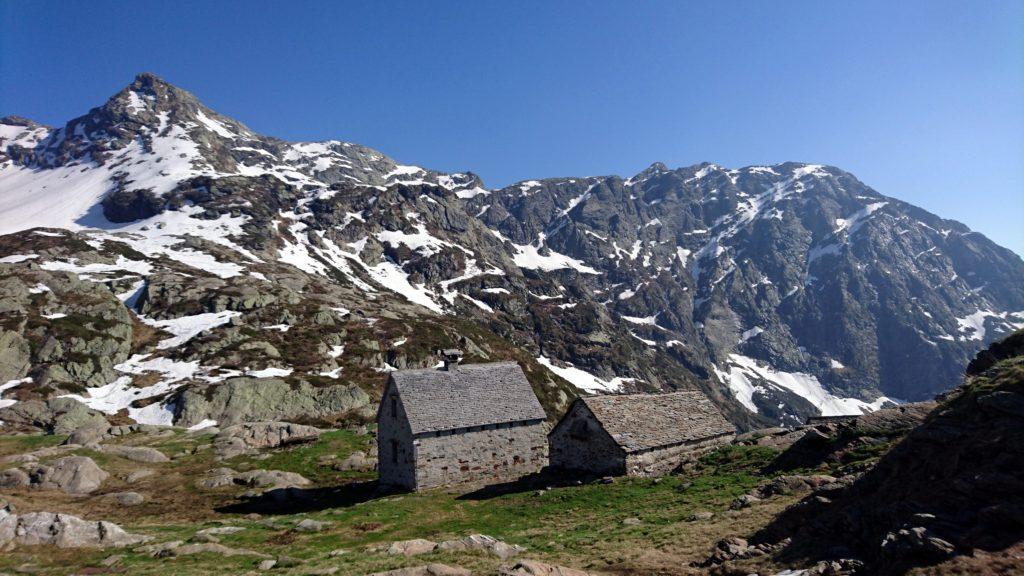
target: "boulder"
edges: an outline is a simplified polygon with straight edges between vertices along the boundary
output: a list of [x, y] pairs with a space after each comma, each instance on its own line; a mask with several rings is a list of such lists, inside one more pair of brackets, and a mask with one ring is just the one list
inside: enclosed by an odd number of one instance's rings
[[217, 468], [207, 472], [205, 476], [201, 478], [197, 481], [197, 485], [202, 488], [213, 489], [233, 485], [236, 472], [229, 468]]
[[177, 396], [175, 421], [177, 425], [189, 427], [206, 420], [214, 420], [224, 427], [246, 422], [257, 422], [323, 418], [349, 412], [368, 405], [370, 397], [356, 385], [343, 385], [316, 387], [302, 381], [294, 385], [278, 378], [263, 378], [237, 377], [215, 385], [190, 387], [184, 390]]
[[138, 482], [143, 479], [153, 475], [155, 471], [148, 469], [138, 469], [140, 470], [135, 470], [129, 473], [125, 476], [125, 482], [132, 484]]
[[107, 494], [106, 497], [115, 501], [122, 506], [135, 506], [141, 504], [145, 501], [145, 497], [137, 492], [132, 492], [119, 492]]
[[70, 434], [76, 430], [91, 425], [100, 426], [109, 425], [103, 414], [86, 406], [73, 398], [65, 397], [57, 397], [45, 401], [35, 400], [23, 401], [4, 408], [0, 408], [0, 421], [13, 428], [35, 429], [52, 434]]
[[707, 511], [702, 511], [689, 515], [686, 520], [691, 522], [696, 521], [704, 520], [708, 520], [714, 517], [714, 513]]
[[730, 506], [730, 510], [739, 510], [744, 508], [748, 508], [761, 500], [756, 495], [746, 494], [747, 495], [742, 495], [733, 500]]
[[31, 367], [31, 349], [29, 343], [16, 331], [5, 330], [0, 333], [0, 382], [6, 382], [22, 379]]
[[245, 531], [245, 527], [233, 526], [220, 526], [203, 529], [198, 531], [197, 534], [206, 534], [215, 536], [233, 534], [238, 532]]
[[826, 475], [813, 475], [809, 476], [797, 475], [786, 475], [774, 478], [766, 484], [758, 488], [754, 494], [759, 498], [766, 498], [775, 495], [804, 494], [822, 487], [836, 482], [836, 478]]
[[295, 525], [295, 530], [301, 532], [319, 532], [329, 528], [332, 522], [318, 521], [306, 518], [300, 521]]
[[162, 463], [171, 461], [168, 457], [155, 448], [139, 446], [102, 446], [103, 453], [142, 463]]
[[545, 563], [533, 560], [522, 560], [513, 565], [502, 567], [499, 573], [502, 576], [591, 576], [590, 573], [580, 570]]
[[338, 471], [370, 471], [375, 469], [377, 465], [377, 458], [368, 457], [366, 453], [362, 451], [356, 451], [344, 459], [332, 465], [332, 468]]
[[236, 548], [232, 548], [218, 543], [208, 542], [201, 543], [189, 543], [165, 549], [161, 554], [163, 556], [182, 556], [206, 553], [210, 553], [222, 556], [254, 556], [264, 558], [269, 558], [269, 555], [251, 550]]
[[234, 484], [241, 484], [256, 488], [280, 488], [306, 486], [312, 483], [309, 480], [297, 473], [277, 470], [254, 470], [237, 474], [234, 477]]
[[48, 466], [43, 465], [33, 468], [30, 473], [31, 484], [33, 488], [44, 490], [58, 489], [74, 495], [88, 494], [96, 490], [109, 475], [98, 466], [91, 458], [83, 456], [67, 456], [58, 459]]
[[414, 539], [410, 540], [393, 542], [386, 548], [386, 553], [390, 555], [395, 555], [414, 556], [433, 552], [437, 547], [437, 543], [423, 539]]
[[285, 422], [249, 422], [234, 425], [221, 429], [214, 439], [214, 446], [218, 456], [222, 458], [228, 458], [250, 452], [250, 449], [267, 448], [273, 448], [285, 445], [316, 440], [322, 432], [319, 428]]
[[14, 489], [28, 486], [30, 482], [30, 477], [24, 470], [13, 468], [0, 472], [0, 488], [5, 489]]
[[94, 548], [117, 547], [132, 545], [146, 541], [147, 537], [129, 534], [116, 524], [103, 521], [88, 521], [71, 515], [51, 512], [34, 512], [15, 516], [11, 515], [0, 519], [0, 544], [2, 544], [4, 534], [9, 532], [9, 528], [1, 528], [11, 524], [10, 518], [16, 518], [13, 536], [8, 541], [18, 545], [54, 545], [61, 548], [76, 548], [85, 547]]
[[502, 541], [490, 536], [479, 534], [473, 534], [463, 538], [444, 541], [437, 545], [437, 550], [452, 551], [480, 551], [489, 553], [502, 559], [506, 560], [526, 550], [518, 545], [510, 545]]
[[466, 569], [442, 564], [430, 564], [428, 565], [402, 568], [383, 572], [378, 572], [367, 576], [472, 576], [472, 572]]
[[91, 422], [74, 430], [64, 442], [65, 445], [73, 444], [80, 445], [87, 445], [99, 443], [106, 438], [110, 426], [104, 421], [103, 423]]
[[900, 558], [907, 556], [915, 556], [924, 558], [930, 561], [939, 561], [953, 555], [956, 550], [955, 546], [946, 540], [937, 536], [925, 527], [910, 527], [888, 533], [881, 544], [883, 556]]

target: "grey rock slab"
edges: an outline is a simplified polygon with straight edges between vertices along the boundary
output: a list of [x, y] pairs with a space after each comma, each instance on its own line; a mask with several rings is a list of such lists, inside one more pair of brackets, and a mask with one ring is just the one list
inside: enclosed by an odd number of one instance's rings
[[499, 571], [500, 576], [592, 576], [591, 573], [576, 569], [546, 563], [534, 560], [522, 560], [512, 565], [503, 567]]
[[510, 545], [502, 541], [490, 536], [479, 534], [473, 534], [463, 538], [444, 541], [437, 545], [437, 550], [452, 551], [479, 551], [486, 552], [505, 560], [525, 551], [525, 548], [515, 545]]
[[135, 506], [141, 504], [145, 501], [145, 497], [143, 495], [136, 492], [119, 492], [107, 494], [106, 497], [114, 500], [119, 504], [123, 506]]
[[154, 471], [149, 469], [138, 469], [140, 470], [135, 470], [129, 473], [125, 476], [125, 481], [131, 484], [136, 483], [145, 478], [152, 476], [154, 473]]
[[0, 471], [0, 488], [7, 489], [21, 488], [29, 485], [30, 481], [29, 475], [23, 470], [15, 468]]
[[88, 494], [98, 489], [109, 474], [100, 468], [91, 458], [83, 456], [67, 456], [58, 459], [48, 466], [38, 466], [30, 472], [32, 487], [43, 490], [58, 489], [74, 495]]
[[103, 453], [142, 463], [160, 463], [169, 462], [170, 458], [155, 448], [140, 446], [102, 446]]
[[73, 444], [84, 445], [95, 444], [100, 442], [107, 437], [109, 426], [105, 423], [91, 422], [74, 430], [65, 441], [64, 444]]
[[472, 576], [472, 572], [464, 568], [435, 563], [421, 566], [401, 568], [388, 571], [374, 573], [367, 576]]
[[312, 484], [309, 480], [297, 473], [277, 470], [254, 470], [240, 473], [234, 475], [234, 483], [241, 484], [257, 488], [280, 488], [306, 486]]
[[432, 552], [439, 546], [435, 542], [423, 539], [413, 539], [409, 540], [392, 542], [384, 551], [389, 555], [395, 555], [414, 556]]
[[330, 527], [332, 523], [324, 521], [319, 521], [307, 518], [300, 521], [295, 525], [295, 530], [301, 532], [320, 532]]
[[127, 533], [118, 525], [104, 521], [90, 521], [66, 514], [47, 512], [33, 512], [18, 515], [13, 543], [20, 545], [55, 545], [62, 548], [70, 548], [87, 547], [96, 548], [128, 546], [147, 541], [147, 537]]
[[208, 553], [224, 556], [237, 556], [244, 555], [268, 558], [269, 556], [263, 553], [247, 549], [233, 548], [217, 543], [206, 542], [204, 543], [191, 543], [168, 549], [169, 555], [176, 556], [181, 556]]

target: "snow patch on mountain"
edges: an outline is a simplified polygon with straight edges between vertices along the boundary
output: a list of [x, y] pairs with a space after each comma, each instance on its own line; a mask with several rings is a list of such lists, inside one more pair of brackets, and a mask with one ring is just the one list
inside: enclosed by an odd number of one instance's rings
[[815, 376], [803, 373], [793, 373], [777, 370], [769, 366], [760, 364], [758, 360], [737, 354], [730, 354], [728, 363], [724, 367], [714, 366], [714, 370], [719, 379], [728, 385], [738, 401], [751, 411], [757, 413], [758, 409], [753, 400], [753, 395], [767, 387], [774, 387], [790, 391], [804, 398], [817, 408], [823, 416], [855, 415], [877, 410], [892, 399], [883, 396], [870, 403], [852, 398], [841, 398], [826, 392]]
[[227, 310], [221, 312], [207, 313], [164, 320], [153, 320], [139, 315], [140, 320], [149, 325], [171, 333], [174, 337], [165, 339], [158, 343], [157, 348], [162, 350], [179, 346], [187, 342], [204, 331], [218, 327], [230, 322], [233, 317], [241, 316], [240, 312]]
[[557, 375], [568, 381], [581, 390], [592, 393], [605, 392], [620, 392], [625, 384], [637, 381], [633, 378], [623, 377], [616, 377], [606, 380], [597, 377], [568, 363], [564, 366], [558, 366], [545, 356], [540, 356], [535, 360]]
[[515, 264], [520, 268], [550, 271], [569, 268], [585, 274], [600, 274], [597, 270], [587, 265], [582, 261], [554, 251], [548, 248], [548, 255], [541, 254], [538, 248], [532, 244], [526, 245], [519, 245], [513, 244], [516, 253], [513, 257]]

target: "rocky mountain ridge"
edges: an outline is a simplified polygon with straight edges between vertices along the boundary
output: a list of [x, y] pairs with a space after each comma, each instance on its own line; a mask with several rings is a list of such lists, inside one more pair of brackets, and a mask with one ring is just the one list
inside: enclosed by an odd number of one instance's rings
[[[837, 168], [793, 163], [732, 170], [709, 164], [671, 170], [658, 163], [628, 180], [617, 176], [536, 180], [491, 191], [473, 173], [449, 174], [399, 164], [375, 150], [344, 142], [291, 143], [263, 136], [203, 106], [194, 96], [145, 73], [102, 106], [54, 131], [21, 118], [0, 119], [0, 233], [0, 290], [3, 294], [0, 377], [2, 405], [70, 394], [97, 410], [150, 423], [202, 424], [206, 421], [296, 417], [260, 412], [261, 383], [308, 391], [296, 403], [324, 393], [343, 399], [334, 415], [365, 416], [389, 369], [434, 365], [433, 350], [450, 345], [466, 348], [470, 361], [516, 359], [522, 363], [550, 415], [557, 414], [579, 389], [596, 392], [701, 388], [741, 427], [770, 423], [794, 424], [809, 415], [859, 412], [897, 400], [919, 400], [954, 386], [963, 367], [981, 345], [1024, 323], [1024, 262], [968, 228], [878, 193]], [[223, 387], [219, 409], [183, 410]]]

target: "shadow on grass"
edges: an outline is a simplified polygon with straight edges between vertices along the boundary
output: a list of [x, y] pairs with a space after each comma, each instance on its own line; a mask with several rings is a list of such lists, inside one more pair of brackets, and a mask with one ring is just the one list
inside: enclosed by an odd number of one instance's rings
[[600, 480], [600, 476], [589, 475], [564, 471], [558, 471], [546, 468], [544, 470], [507, 482], [488, 485], [457, 497], [460, 500], [486, 500], [507, 495], [559, 487], [576, 486]]
[[394, 494], [396, 491], [380, 486], [377, 480], [357, 482], [332, 487], [296, 488], [281, 488], [269, 490], [252, 497], [245, 497], [242, 501], [216, 508], [218, 513], [244, 514], [255, 513], [270, 515], [311, 512], [335, 508], [345, 508]]

